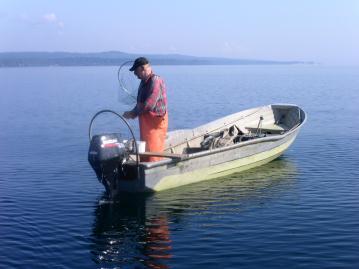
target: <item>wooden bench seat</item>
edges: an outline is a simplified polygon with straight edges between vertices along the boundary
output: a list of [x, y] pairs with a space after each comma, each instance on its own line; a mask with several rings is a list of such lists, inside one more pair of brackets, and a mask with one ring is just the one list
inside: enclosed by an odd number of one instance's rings
[[[273, 124], [269, 125], [265, 125], [260, 127], [260, 131], [263, 133], [264, 132], [274, 134], [280, 134], [288, 130], [287, 126], [286, 126], [282, 124]], [[257, 126], [249, 126], [245, 127], [248, 131], [252, 133], [257, 131]]]

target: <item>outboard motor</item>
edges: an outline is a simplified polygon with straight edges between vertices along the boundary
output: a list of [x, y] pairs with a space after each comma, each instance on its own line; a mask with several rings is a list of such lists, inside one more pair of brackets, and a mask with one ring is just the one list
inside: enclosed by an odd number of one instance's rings
[[[103, 110], [99, 112], [92, 118], [89, 129], [89, 135], [90, 143], [88, 155], [88, 161], [95, 172], [99, 181], [105, 186], [106, 192], [112, 196], [112, 194], [117, 193], [117, 185], [119, 180], [136, 179], [138, 174], [139, 160], [135, 139], [132, 130], [126, 121], [118, 114], [110, 110]], [[122, 119], [130, 130], [133, 138], [128, 141], [124, 140], [122, 142], [120, 134], [114, 133], [101, 134], [92, 136], [91, 132], [94, 119], [100, 114], [106, 112], [114, 113]], [[130, 154], [136, 154], [136, 163], [133, 163], [127, 166]]]
[[96, 135], [92, 137], [90, 144], [88, 156], [88, 160], [90, 164], [94, 170], [100, 182], [104, 184], [106, 189], [111, 185], [115, 184], [119, 172], [123, 172], [123, 165], [128, 159], [129, 154], [128, 149], [125, 144], [119, 141], [117, 134], [111, 133], [113, 134], [106, 134]]

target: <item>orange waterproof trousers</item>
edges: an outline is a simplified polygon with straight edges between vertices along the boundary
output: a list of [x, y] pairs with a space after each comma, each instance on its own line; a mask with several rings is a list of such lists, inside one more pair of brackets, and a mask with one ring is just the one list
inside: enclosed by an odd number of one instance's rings
[[[165, 114], [165, 116], [161, 117], [153, 115], [147, 112], [140, 115], [139, 117], [140, 137], [141, 141], [146, 141], [146, 151], [159, 152], [163, 152], [164, 149], [168, 126], [168, 113]], [[141, 157], [141, 162], [150, 162], [157, 161], [162, 159], [162, 157], [156, 157], [152, 156], [148, 157]]]

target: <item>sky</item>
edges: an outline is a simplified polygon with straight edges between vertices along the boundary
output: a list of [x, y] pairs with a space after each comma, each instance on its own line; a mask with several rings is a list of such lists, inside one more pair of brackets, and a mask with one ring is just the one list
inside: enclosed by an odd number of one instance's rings
[[313, 61], [320, 64], [337, 65], [359, 65], [359, 0], [220, 0], [165, 0], [137, 1], [105, 0], [101, 1], [65, 0], [0, 0], [0, 52], [21, 51], [58, 51], [81, 52], [120, 51], [131, 53], [156, 54], [167, 54], [172, 53], [197, 56], [208, 56], [247, 59]]

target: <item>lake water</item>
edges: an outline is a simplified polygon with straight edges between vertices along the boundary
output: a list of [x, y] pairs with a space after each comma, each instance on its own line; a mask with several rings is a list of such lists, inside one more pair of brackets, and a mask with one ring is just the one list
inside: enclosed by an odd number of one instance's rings
[[[359, 268], [359, 67], [352, 67], [295, 66], [154, 66], [155, 71], [166, 79], [169, 101], [170, 129], [191, 128], [228, 114], [249, 108], [274, 103], [296, 103], [308, 113], [308, 120], [295, 142], [282, 157], [264, 166], [226, 177], [150, 195], [132, 195], [112, 203], [105, 198], [103, 186], [98, 182], [87, 160], [89, 120], [99, 109], [108, 108], [120, 112], [130, 108], [118, 101], [117, 67], [74, 67], [6, 68], [0, 70], [0, 268], [240, 268]], [[115, 119], [111, 119], [110, 129], [121, 128]], [[138, 130], [136, 121], [131, 121], [134, 128]]]

